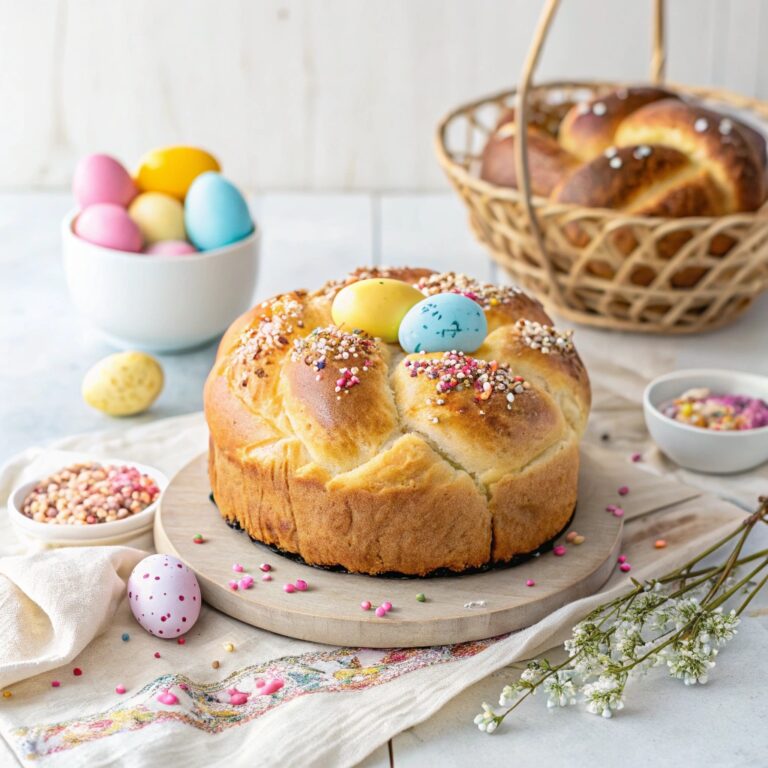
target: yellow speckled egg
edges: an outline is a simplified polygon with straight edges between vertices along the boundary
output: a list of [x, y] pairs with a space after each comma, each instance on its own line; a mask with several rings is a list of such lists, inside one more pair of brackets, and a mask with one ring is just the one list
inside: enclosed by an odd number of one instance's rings
[[138, 195], [129, 206], [128, 213], [130, 217], [138, 226], [146, 245], [166, 240], [185, 240], [184, 208], [179, 200], [166, 194], [157, 192], [145, 192]]
[[343, 288], [336, 296], [332, 305], [332, 317], [335, 324], [344, 329], [350, 331], [357, 329], [379, 338], [388, 343], [395, 343], [398, 339], [398, 332], [401, 321], [409, 309], [424, 298], [423, 294], [406, 282], [387, 278], [370, 278], [353, 283]]
[[199, 148], [184, 146], [174, 146], [154, 150], [148, 153], [141, 159], [135, 178], [137, 185], [141, 191], [162, 192], [183, 201], [194, 178], [207, 171], [221, 171], [219, 163], [211, 154]]
[[164, 378], [162, 367], [154, 357], [145, 353], [134, 351], [128, 351], [111, 355], [101, 360], [88, 371], [83, 381], [82, 394], [85, 402], [94, 408], [111, 416], [126, 416], [138, 414], [148, 409], [163, 390]]

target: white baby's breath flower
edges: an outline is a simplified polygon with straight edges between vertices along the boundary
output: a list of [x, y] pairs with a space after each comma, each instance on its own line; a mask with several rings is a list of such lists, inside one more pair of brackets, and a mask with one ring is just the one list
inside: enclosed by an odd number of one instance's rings
[[596, 682], [585, 685], [583, 691], [588, 711], [606, 718], [611, 718], [614, 712], [624, 708], [623, 697], [624, 685], [615, 676], [603, 675]]
[[491, 733], [498, 727], [498, 718], [492, 707], [484, 701], [481, 707], [483, 711], [474, 718], [474, 722], [482, 732]]
[[684, 681], [685, 685], [703, 684], [707, 683], [709, 670], [715, 666], [714, 657], [717, 653], [716, 649], [706, 649], [694, 640], [681, 640], [664, 650], [666, 661], [670, 676]]
[[559, 670], [557, 673], [552, 675], [545, 680], [542, 685], [543, 690], [548, 694], [547, 708], [564, 707], [575, 704], [577, 691], [572, 679], [573, 673], [567, 670]]

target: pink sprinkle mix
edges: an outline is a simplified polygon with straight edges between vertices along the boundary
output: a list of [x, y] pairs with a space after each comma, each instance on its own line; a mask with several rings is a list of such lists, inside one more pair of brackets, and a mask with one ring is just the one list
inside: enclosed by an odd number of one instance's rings
[[612, 512], [613, 516], [618, 517], [623, 517], [625, 513], [624, 509], [620, 507], [615, 507]]
[[234, 591], [238, 591], [238, 582], [235, 580], [230, 580], [228, 583], [229, 588]]
[[51, 686], [55, 688], [61, 687], [60, 686], [60, 681], [56, 680], [52, 680], [54, 681], [51, 681]]
[[155, 652], [154, 654], [154, 658], [158, 659], [162, 657], [161, 656], [160, 652]]
[[526, 582], [526, 586], [528, 587], [532, 587], [535, 586], [535, 581], [531, 579], [528, 579]]
[[177, 644], [182, 645], [186, 644], [184, 643], [186, 642], [184, 637], [181, 637], [177, 638]]
[[361, 602], [360, 606], [362, 610], [367, 611], [371, 609], [372, 605], [370, 601], [366, 600], [365, 600]]
[[383, 605], [381, 605], [377, 607], [375, 611], [375, 615], [380, 618], [385, 617], [387, 612], [384, 608]]
[[271, 571], [272, 566], [268, 563], [263, 563], [259, 566], [261, 571], [266, 572]]
[[295, 583], [295, 588], [299, 591], [306, 591], [308, 588], [308, 584], [305, 580], [301, 579], [297, 579]]
[[249, 589], [254, 585], [254, 579], [249, 575], [245, 575], [239, 582], [239, 588], [244, 590]]
[[623, 555], [623, 554], [619, 556], [617, 560], [618, 563], [621, 564], [625, 563], [627, 560], [627, 559], [626, 555]]
[[553, 548], [553, 554], [558, 557], [563, 556], [566, 554], [566, 547], [562, 545], [558, 545]]
[[629, 492], [629, 487], [627, 486], [621, 486], [618, 490], [618, 494], [621, 496], [626, 496]]
[[636, 463], [641, 461], [642, 459], [642, 454], [638, 452], [636, 452], [631, 455], [631, 461]]
[[236, 563], [232, 565], [232, 570], [235, 572], [244, 572], [244, 568], [241, 564], [237, 563]]
[[295, 585], [291, 583], [287, 583], [283, 585], [283, 590], [287, 593], [293, 593], [297, 590], [296, 589]]
[[273, 577], [270, 573], [264, 573], [262, 577], [262, 581], [267, 582], [271, 581]]
[[606, 506], [605, 510], [608, 512], [613, 513], [617, 508], [617, 506], [613, 504], [610, 504]]
[[381, 605], [381, 607], [386, 611], [384, 612], [389, 612], [392, 608], [392, 603], [388, 601], [384, 601]]
[[179, 688], [184, 691], [188, 691], [189, 688], [187, 684], [185, 683], [179, 683]]
[[115, 689], [116, 694], [122, 694], [126, 693], [126, 689], [127, 690], [125, 686], [121, 684], [118, 684]]
[[632, 569], [630, 564], [625, 562], [626, 563], [623, 563], [619, 566], [621, 571], [624, 572], [628, 572]]

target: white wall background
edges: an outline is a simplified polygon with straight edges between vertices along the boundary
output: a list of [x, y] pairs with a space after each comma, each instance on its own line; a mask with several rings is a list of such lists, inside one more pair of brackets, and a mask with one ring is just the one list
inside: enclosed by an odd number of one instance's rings
[[[461, 102], [515, 83], [542, 3], [537, 0], [0, 0], [0, 188], [65, 187], [78, 156], [91, 151], [110, 151], [131, 166], [146, 149], [168, 143], [196, 143], [220, 156], [229, 176], [250, 189], [373, 190], [431, 190], [445, 185], [432, 151], [432, 133], [438, 116]], [[761, 0], [668, 0], [669, 78], [700, 84], [718, 84], [768, 99], [768, 3]], [[564, 0], [539, 70], [542, 78], [592, 76], [642, 80], [648, 72], [651, 0]]]

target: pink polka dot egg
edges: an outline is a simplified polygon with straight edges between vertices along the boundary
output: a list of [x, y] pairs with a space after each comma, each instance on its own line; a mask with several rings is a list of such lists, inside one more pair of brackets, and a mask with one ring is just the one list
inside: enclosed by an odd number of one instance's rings
[[186, 565], [176, 558], [168, 555], [156, 554], [148, 557], [137, 564], [130, 575], [127, 588], [130, 608], [138, 623], [149, 633], [163, 639], [176, 638], [188, 632], [194, 625], [199, 617], [201, 605], [201, 594], [196, 576]]

